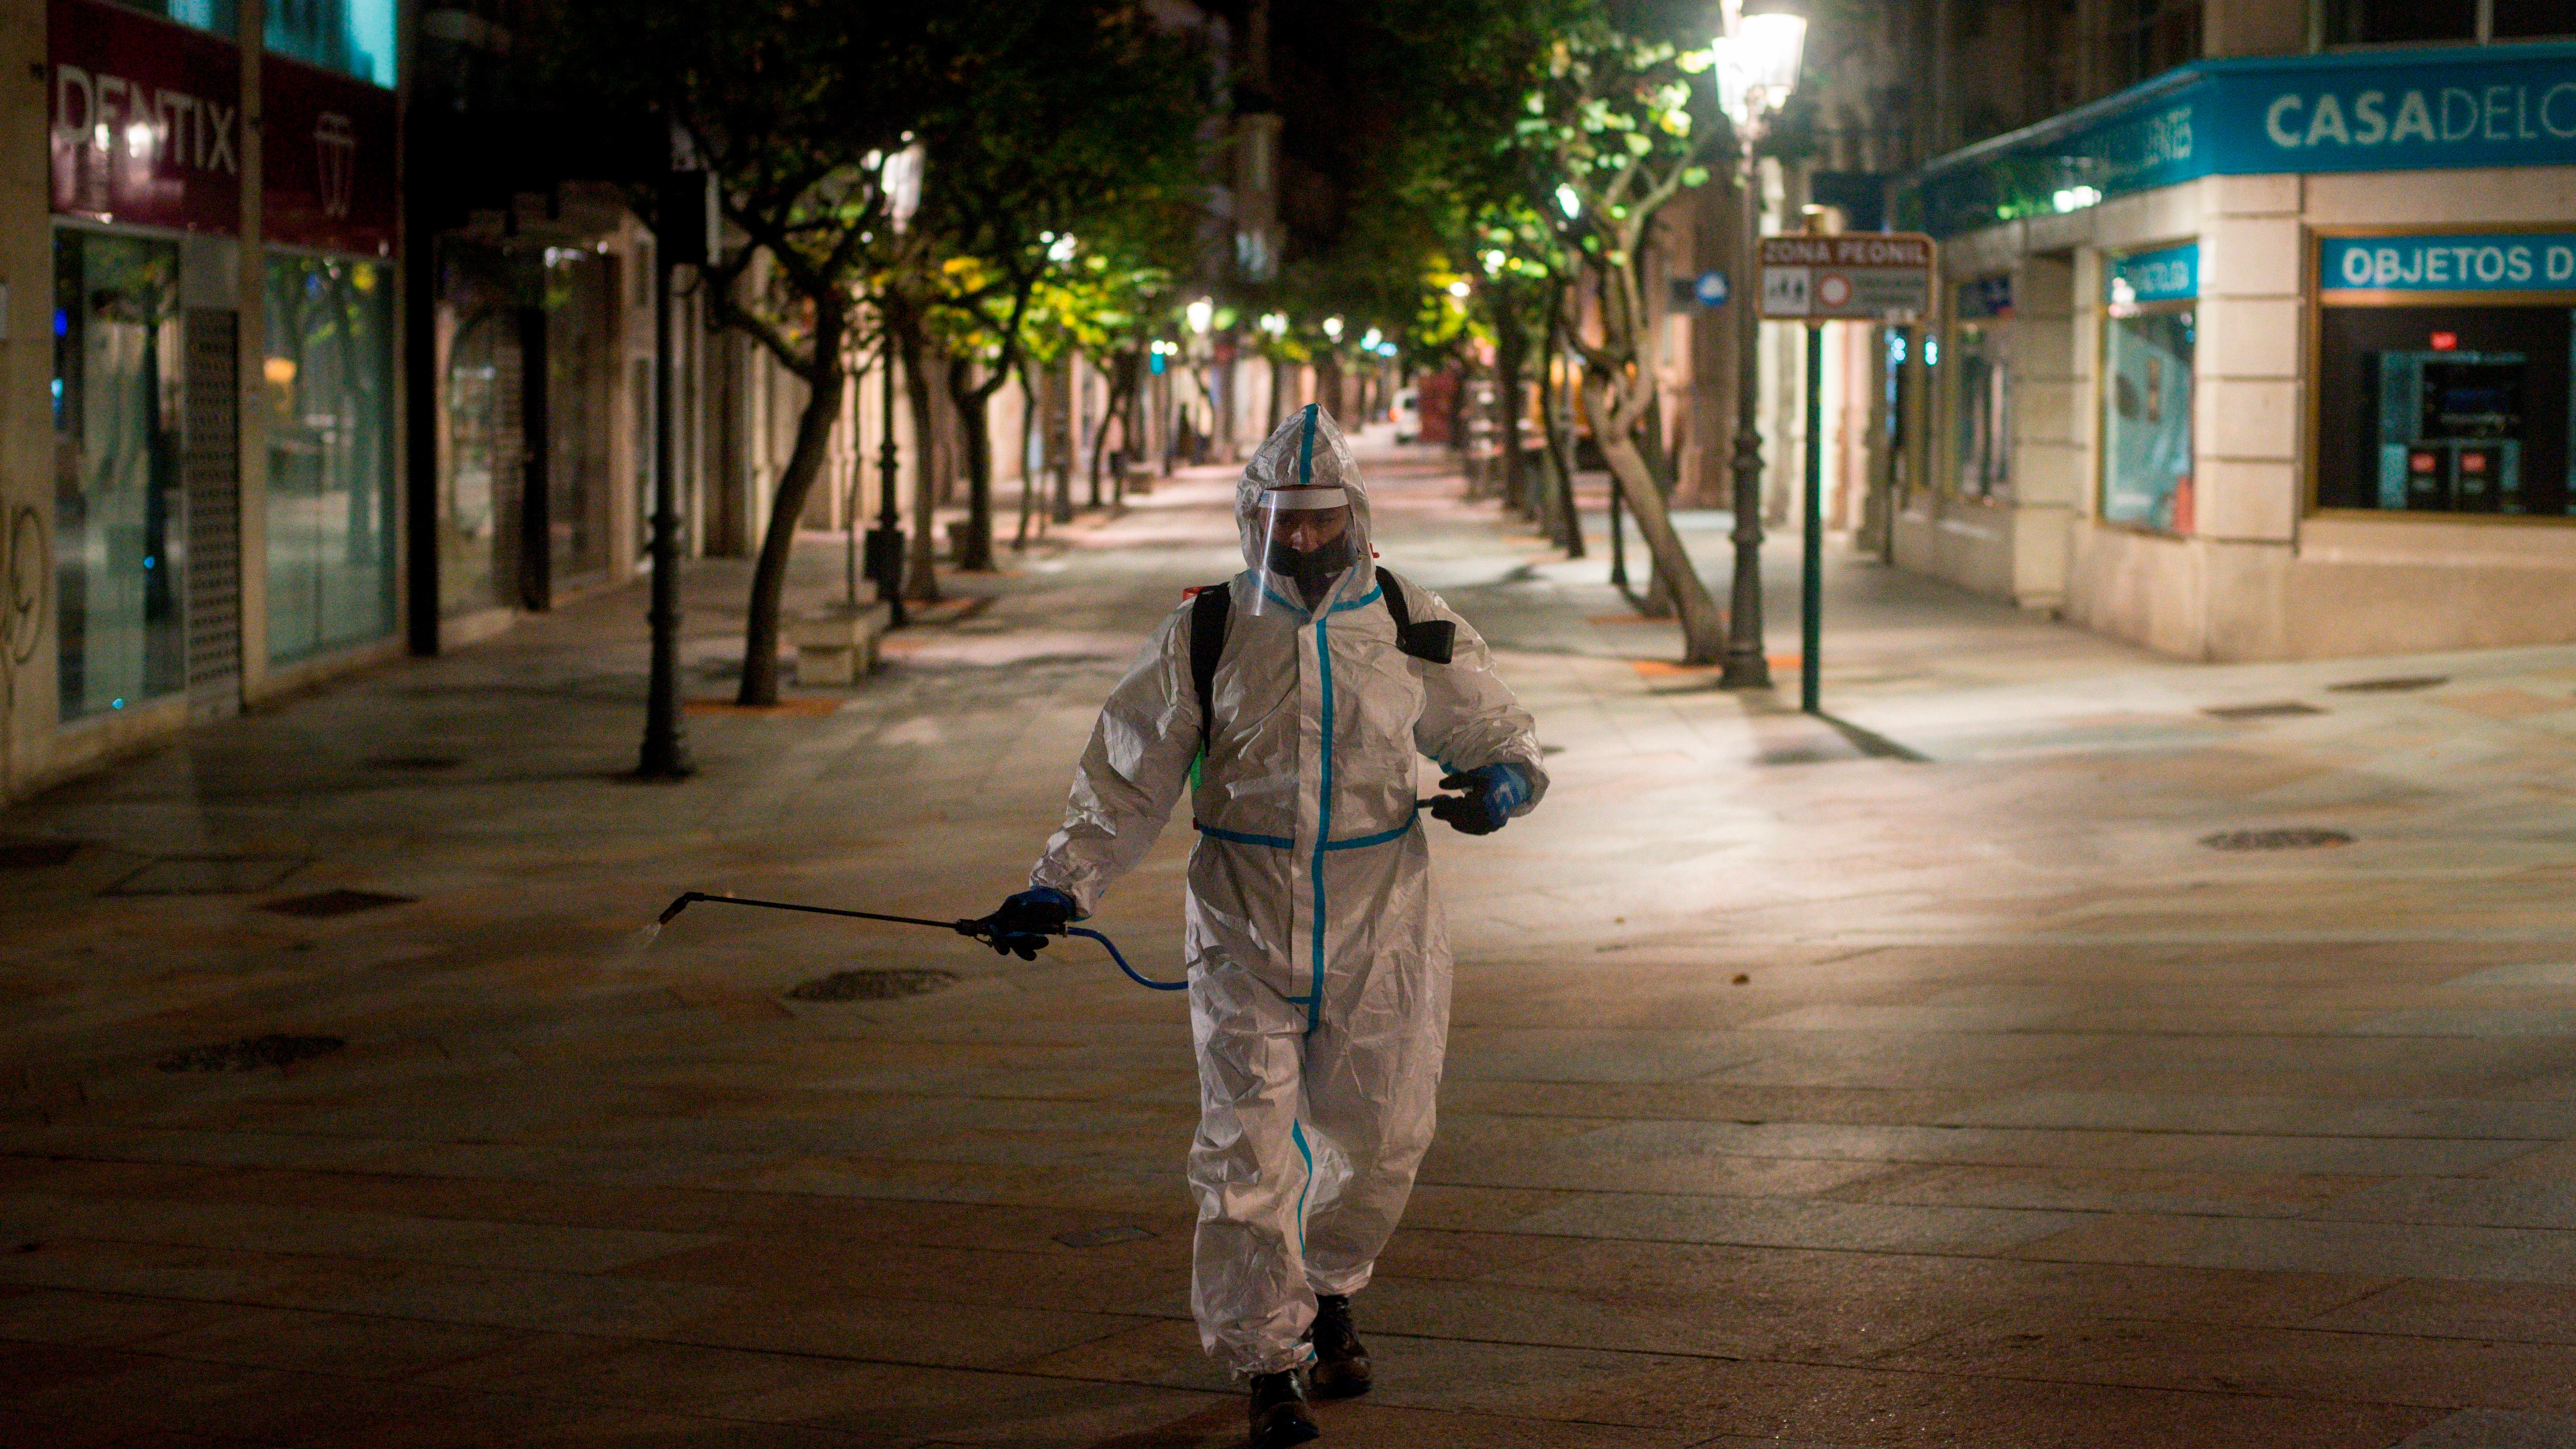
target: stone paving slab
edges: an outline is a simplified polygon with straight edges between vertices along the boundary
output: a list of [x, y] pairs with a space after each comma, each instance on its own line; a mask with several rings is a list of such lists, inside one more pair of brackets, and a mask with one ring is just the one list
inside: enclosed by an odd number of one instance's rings
[[[1548, 1446], [2475, 1446], [2567, 1443], [2576, 1285], [2576, 973], [2565, 948], [2576, 779], [2576, 647], [2241, 667], [2173, 662], [1830, 552], [1828, 707], [1922, 759], [1869, 758], [1835, 727], [1672, 666], [1672, 626], [1638, 619], [1593, 556], [1574, 562], [1458, 491], [1437, 454], [1369, 445], [1385, 554], [1477, 621], [1538, 718], [1556, 782], [1543, 811], [1496, 838], [1432, 842], [1460, 961], [1441, 1141], [1361, 1310], [1385, 1387], [1319, 1411], [1331, 1444]], [[1184, 1004], [1132, 989], [1087, 945], [1023, 966], [943, 935], [697, 907], [644, 950], [635, 929], [691, 887], [954, 917], [1018, 888], [1101, 696], [1182, 588], [1233, 568], [1224, 476], [1204, 471], [953, 588], [980, 601], [889, 640], [885, 672], [777, 715], [691, 713], [699, 777], [675, 789], [618, 782], [639, 731], [646, 655], [634, 594], [603, 595], [441, 660], [407, 662], [229, 723], [7, 811], [0, 830], [77, 842], [65, 863], [10, 874], [0, 926], [0, 1444], [1037, 1446], [1211, 1449], [1240, 1443], [1242, 1400], [1200, 1356], [1185, 1305], [1191, 1205], [1178, 1173], [1196, 1112]], [[1169, 829], [1100, 920], [1151, 974], [1174, 970], [1187, 831]], [[724, 695], [744, 570], [707, 560], [687, 578], [686, 692]], [[100, 894], [158, 862], [213, 853], [294, 863], [274, 892], [185, 897]], [[164, 1056], [268, 1032], [330, 1034], [346, 1045], [278, 1071], [166, 1072]], [[875, 966], [949, 972], [945, 989], [900, 1001], [804, 1002], [798, 982]], [[262, 899], [336, 887], [418, 899], [329, 921], [260, 911]], [[2271, 854], [2214, 851], [2205, 837], [2278, 827], [2344, 830], [2350, 845]], [[790, 602], [820, 605], [839, 587], [837, 536], [800, 556]], [[1773, 641], [1795, 615], [1792, 538], [1771, 552]], [[1724, 514], [1678, 516], [1704, 561], [1723, 558]], [[2417, 693], [2347, 694], [2334, 685], [2401, 674], [2444, 678]], [[2210, 709], [2291, 701], [2318, 714], [2229, 719]], [[455, 757], [452, 771], [381, 770], [400, 753]]]

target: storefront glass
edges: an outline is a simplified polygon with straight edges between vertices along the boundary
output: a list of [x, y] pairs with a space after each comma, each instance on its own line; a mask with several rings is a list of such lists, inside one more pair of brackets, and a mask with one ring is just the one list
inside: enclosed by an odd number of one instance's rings
[[266, 264], [266, 380], [270, 405], [267, 508], [269, 657], [282, 662], [389, 634], [395, 623], [392, 439], [391, 267], [375, 261], [272, 251]]
[[1958, 496], [2001, 501], [2010, 497], [2012, 478], [2012, 388], [2008, 356], [2009, 322], [2012, 309], [2011, 278], [1999, 275], [1962, 284], [1957, 290], [1949, 370], [1952, 389], [1954, 488]]
[[2571, 346], [2576, 346], [2576, 234], [2501, 233], [2329, 238], [2322, 245], [2317, 505], [2325, 508], [2417, 513], [2567, 517], [2576, 511], [2570, 476]]
[[53, 392], [60, 712], [66, 720], [124, 709], [185, 688], [185, 652], [182, 583], [184, 524], [179, 464], [183, 410], [177, 244], [64, 228], [56, 231]]
[[2572, 509], [2567, 466], [2571, 329], [2568, 307], [2329, 307], [2324, 311], [2318, 505], [2323, 507], [2430, 513], [2568, 516]]
[[396, 85], [397, 0], [268, 0], [264, 42], [269, 50], [390, 89]]
[[2103, 422], [2100, 518], [2109, 522], [2174, 534], [2189, 534], [2194, 527], [2193, 379], [2199, 250], [2196, 242], [2106, 259], [2106, 319], [2101, 372]]
[[583, 586], [604, 580], [612, 569], [610, 542], [616, 486], [610, 463], [621, 371], [617, 361], [616, 317], [618, 296], [612, 260], [589, 249], [567, 248], [548, 252], [546, 333], [549, 458], [548, 469], [552, 577], [556, 587]]
[[118, 0], [130, 8], [161, 16], [186, 25], [231, 37], [238, 29], [238, 0]]
[[502, 502], [516, 490], [515, 471], [520, 464], [518, 436], [518, 348], [511, 311], [497, 306], [475, 309], [458, 319], [448, 352], [444, 407], [447, 432], [439, 513], [439, 596], [442, 612], [452, 614], [490, 608], [503, 602], [504, 561]]

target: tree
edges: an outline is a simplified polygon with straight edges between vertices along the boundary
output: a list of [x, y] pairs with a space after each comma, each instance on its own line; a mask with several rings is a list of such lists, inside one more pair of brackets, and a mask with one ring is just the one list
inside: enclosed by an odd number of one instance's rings
[[[1524, 506], [1573, 557], [1583, 555], [1583, 539], [1572, 499], [1570, 446], [1558, 435], [1552, 371], [1564, 295], [1583, 263], [1540, 214], [1555, 183], [1541, 182], [1534, 158], [1518, 139], [1526, 95], [1539, 84], [1557, 34], [1598, 18], [1599, 0], [1394, 0], [1383, 12], [1409, 73], [1427, 77], [1400, 127], [1402, 151], [1389, 171], [1396, 204], [1424, 215], [1452, 269], [1474, 278], [1473, 302], [1493, 345], [1496, 379], [1507, 402], [1502, 421], [1502, 491], [1508, 505]], [[1537, 498], [1521, 479], [1520, 402], [1533, 352], [1537, 354], [1542, 410], [1548, 429], [1554, 486]]]
[[[951, 71], [972, 77], [918, 121], [929, 162], [923, 209], [916, 223], [929, 248], [916, 271], [926, 309], [956, 313], [951, 329], [981, 340], [975, 367], [947, 370], [964, 440], [970, 514], [960, 564], [989, 569], [992, 559], [990, 398], [1016, 370], [1031, 304], [1039, 287], [1070, 258], [1066, 237], [1096, 244], [1115, 234], [1136, 249], [1179, 252], [1195, 214], [1197, 128], [1207, 109], [1190, 55], [1174, 36], [1155, 30], [1143, 8], [1109, 3], [1026, 4], [1016, 0], [944, 5], [930, 27]], [[934, 325], [924, 311], [903, 311], [889, 318], [918, 345]]]
[[866, 162], [897, 151], [910, 117], [929, 107], [945, 79], [930, 66], [924, 25], [902, 7], [791, 0], [752, 7], [720, 0], [636, 0], [613, 7], [565, 5], [542, 37], [540, 66], [554, 91], [609, 116], [660, 116], [716, 178], [723, 217], [741, 240], [703, 270], [712, 320], [745, 333], [807, 389], [789, 458], [776, 486], [750, 592], [739, 702], [774, 704], [778, 690], [778, 634], [786, 571], [798, 521], [827, 459], [830, 434], [841, 410], [863, 279], [886, 268], [891, 237], [883, 168]]
[[1572, 28], [1552, 46], [1537, 84], [1527, 93], [1516, 139], [1541, 183], [1554, 179], [1553, 208], [1540, 207], [1562, 244], [1583, 259], [1595, 329], [1567, 326], [1568, 335], [1585, 360], [1583, 391], [1597, 442], [1648, 546], [1659, 581], [1680, 615], [1685, 663], [1713, 663], [1723, 655], [1723, 619], [1671, 521], [1665, 497], [1637, 435], [1655, 409], [1657, 349], [1643, 252], [1656, 215], [1678, 192], [1708, 179], [1702, 160], [1714, 132], [1693, 125], [1694, 77], [1708, 68], [1709, 55], [1622, 32], [1597, 19]]

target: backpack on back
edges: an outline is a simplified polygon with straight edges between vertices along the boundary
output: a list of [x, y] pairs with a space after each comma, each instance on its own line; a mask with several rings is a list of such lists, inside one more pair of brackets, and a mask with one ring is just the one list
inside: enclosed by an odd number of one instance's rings
[[[1191, 641], [1191, 673], [1201, 708], [1202, 758], [1212, 732], [1214, 676], [1227, 638], [1230, 615], [1230, 585], [1225, 581], [1195, 589], [1192, 596]], [[1401, 653], [1445, 666], [1453, 658], [1455, 626], [1451, 620], [1412, 621], [1401, 585], [1388, 570], [1380, 566], [1375, 572], [1380, 595], [1395, 624]]]

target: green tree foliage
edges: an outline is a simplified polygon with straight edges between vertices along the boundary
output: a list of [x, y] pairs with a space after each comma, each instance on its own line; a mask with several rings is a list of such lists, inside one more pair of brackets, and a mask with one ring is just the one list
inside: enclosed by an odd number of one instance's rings
[[1658, 579], [1680, 617], [1686, 663], [1715, 662], [1723, 650], [1723, 619], [1678, 535], [1638, 434], [1656, 404], [1657, 346], [1644, 250], [1657, 213], [1684, 188], [1704, 184], [1713, 140], [1725, 132], [1694, 117], [1716, 111], [1704, 76], [1710, 56], [1592, 21], [1568, 29], [1551, 47], [1514, 127], [1515, 143], [1539, 184], [1556, 183], [1538, 207], [1560, 245], [1584, 264], [1577, 289], [1588, 303], [1588, 325], [1565, 330], [1584, 358], [1584, 401], [1601, 451], [1648, 544]]
[[580, 0], [556, 9], [538, 35], [538, 66], [549, 89], [570, 108], [678, 131], [717, 181], [723, 216], [740, 241], [703, 271], [713, 318], [750, 336], [807, 388], [793, 447], [776, 489], [749, 596], [740, 697], [744, 704], [775, 703], [778, 687], [778, 632], [786, 570], [797, 523], [825, 462], [860, 321], [861, 285], [891, 265], [887, 197], [869, 157], [898, 149], [911, 120], [955, 83], [933, 65], [928, 28], [915, 10], [828, 0], [778, 0], [756, 7], [720, 0]]
[[[992, 538], [989, 400], [1017, 367], [1033, 302], [1042, 287], [1057, 286], [1059, 313], [1086, 301], [1106, 314], [1124, 305], [1102, 276], [1137, 278], [1169, 268], [1187, 256], [1196, 215], [1203, 62], [1172, 33], [1155, 29], [1142, 8], [1119, 4], [972, 0], [941, 6], [929, 27], [935, 51], [953, 72], [967, 79], [915, 122], [929, 159], [919, 230], [928, 249], [907, 277], [929, 311], [946, 312], [951, 334], [975, 338], [967, 366], [947, 368], [964, 435], [970, 514], [962, 564], [989, 568]], [[1097, 330], [1109, 325], [1104, 316], [1081, 324]]]

